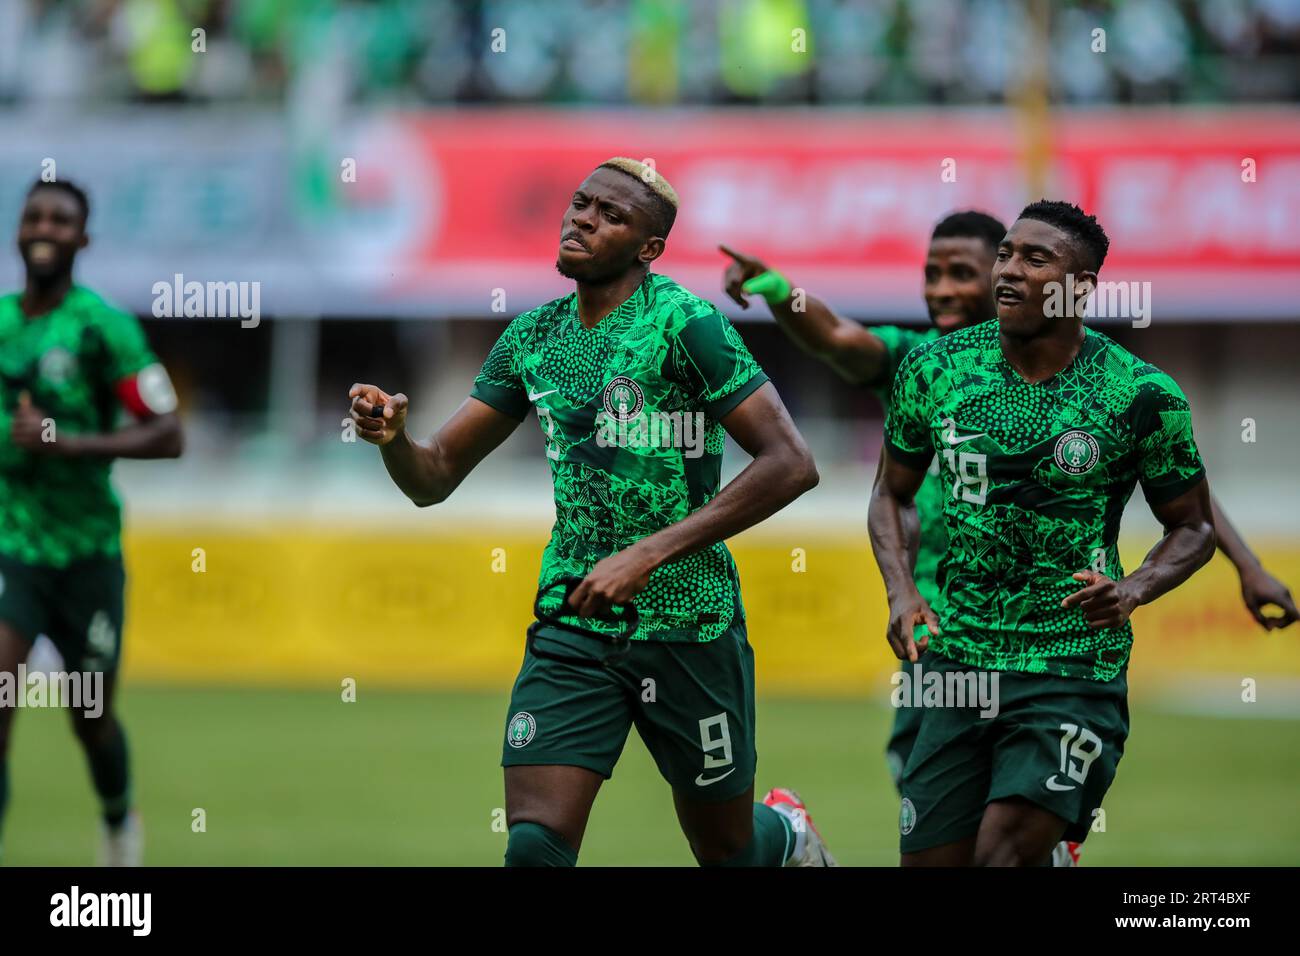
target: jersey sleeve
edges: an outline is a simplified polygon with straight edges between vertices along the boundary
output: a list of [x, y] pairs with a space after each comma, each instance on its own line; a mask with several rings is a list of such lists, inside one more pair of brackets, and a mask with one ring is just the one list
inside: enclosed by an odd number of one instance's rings
[[140, 322], [134, 315], [111, 308], [105, 308], [99, 313], [97, 325], [101, 335], [107, 359], [105, 374], [109, 384], [114, 384], [138, 373], [148, 366], [159, 364], [159, 360], [150, 347]]
[[909, 467], [919, 470], [927, 469], [934, 455], [929, 422], [929, 383], [934, 371], [929, 348], [909, 351], [895, 376], [885, 426], [885, 444], [892, 458]]
[[906, 355], [916, 346], [928, 340], [927, 334], [923, 331], [897, 326], [867, 326], [867, 331], [874, 335], [884, 344], [886, 355], [885, 363], [877, 379], [868, 385], [869, 389], [874, 392], [883, 400], [889, 398], [899, 369]]
[[1158, 505], [1176, 498], [1199, 483], [1205, 476], [1205, 468], [1194, 440], [1190, 404], [1179, 386], [1165, 373], [1156, 371], [1140, 382], [1135, 404], [1134, 424], [1138, 446], [1138, 476], [1145, 496], [1151, 505]]
[[752, 356], [739, 333], [721, 312], [711, 308], [689, 319], [672, 341], [671, 358], [677, 377], [684, 382], [688, 392], [714, 421], [721, 420], [769, 379]]
[[165, 368], [149, 345], [141, 323], [134, 315], [106, 306], [99, 312], [96, 323], [103, 346], [104, 367], [102, 372], [104, 384], [113, 391], [124, 408], [139, 420], [176, 411], [178, 404], [177, 396]]
[[491, 349], [470, 391], [472, 397], [513, 418], [522, 421], [531, 406], [519, 371], [518, 356], [524, 328], [523, 316], [512, 321]]

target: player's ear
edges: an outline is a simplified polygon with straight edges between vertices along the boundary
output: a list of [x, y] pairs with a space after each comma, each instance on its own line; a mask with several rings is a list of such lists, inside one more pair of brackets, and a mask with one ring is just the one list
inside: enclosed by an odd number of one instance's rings
[[644, 242], [639, 253], [639, 258], [642, 263], [649, 264], [658, 258], [663, 254], [665, 247], [665, 239], [652, 236]]
[[1090, 271], [1083, 271], [1075, 275], [1075, 315], [1080, 318], [1084, 317], [1087, 301], [1094, 291], [1097, 283], [1097, 273]]

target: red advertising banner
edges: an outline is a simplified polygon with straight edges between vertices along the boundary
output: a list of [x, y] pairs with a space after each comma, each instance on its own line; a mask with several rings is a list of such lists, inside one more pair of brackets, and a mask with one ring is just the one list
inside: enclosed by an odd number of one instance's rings
[[[720, 241], [758, 255], [845, 310], [864, 316], [920, 317], [921, 264], [930, 228], [948, 211], [977, 207], [1010, 222], [1030, 196], [1022, 130], [1009, 112], [707, 111], [660, 113], [533, 111], [445, 112], [390, 117], [355, 133], [358, 186], [342, 198], [357, 231], [346, 240], [351, 266], [383, 299], [418, 306], [423, 313], [488, 314], [493, 290], [505, 290], [511, 314], [567, 289], [553, 267], [563, 213], [574, 188], [601, 160], [617, 154], [652, 160], [679, 193], [683, 205], [659, 268], [722, 305]], [[1159, 318], [1295, 318], [1300, 312], [1292, 298], [1300, 257], [1300, 110], [1083, 112], [1056, 114], [1048, 131], [1047, 197], [1072, 200], [1097, 215], [1111, 237], [1111, 250], [1102, 279], [1151, 282], [1152, 315]]]

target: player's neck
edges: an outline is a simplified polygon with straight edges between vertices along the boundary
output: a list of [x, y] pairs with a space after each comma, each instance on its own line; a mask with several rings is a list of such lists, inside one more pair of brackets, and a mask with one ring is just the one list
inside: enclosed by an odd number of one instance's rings
[[1011, 336], [1004, 332], [999, 333], [1000, 346], [1005, 359], [1025, 381], [1034, 384], [1050, 379], [1070, 365], [1082, 347], [1085, 335], [1081, 322], [1053, 326], [1042, 334], [1031, 336]]
[[634, 293], [646, 277], [646, 270], [635, 270], [606, 283], [593, 284], [578, 282], [576, 286], [578, 320], [587, 329], [594, 328], [597, 324], [614, 311]]
[[29, 318], [43, 315], [57, 308], [63, 301], [71, 289], [73, 284], [71, 272], [46, 279], [39, 279], [28, 276], [20, 302], [23, 313]]

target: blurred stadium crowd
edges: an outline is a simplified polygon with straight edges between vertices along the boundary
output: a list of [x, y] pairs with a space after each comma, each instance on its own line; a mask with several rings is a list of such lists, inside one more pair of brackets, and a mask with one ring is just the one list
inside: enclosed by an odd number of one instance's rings
[[[0, 5], [0, 102], [38, 104], [53, 101], [282, 102], [332, 84], [339, 95], [357, 104], [462, 102], [644, 104], [709, 103], [978, 104], [1002, 102], [1035, 29], [1020, 0], [536, 0], [8, 0]], [[1057, 103], [1223, 102], [1300, 99], [1300, 4], [1293, 0], [1053, 0], [1048, 59], [1052, 96]], [[1084, 59], [1070, 54], [1091, 47], [1097, 27], [1105, 29], [1108, 55]], [[203, 30], [204, 57], [189, 56], [195, 29]], [[804, 29], [805, 53], [791, 50], [792, 29]], [[489, 39], [495, 39], [517, 56], [494, 56]]]

